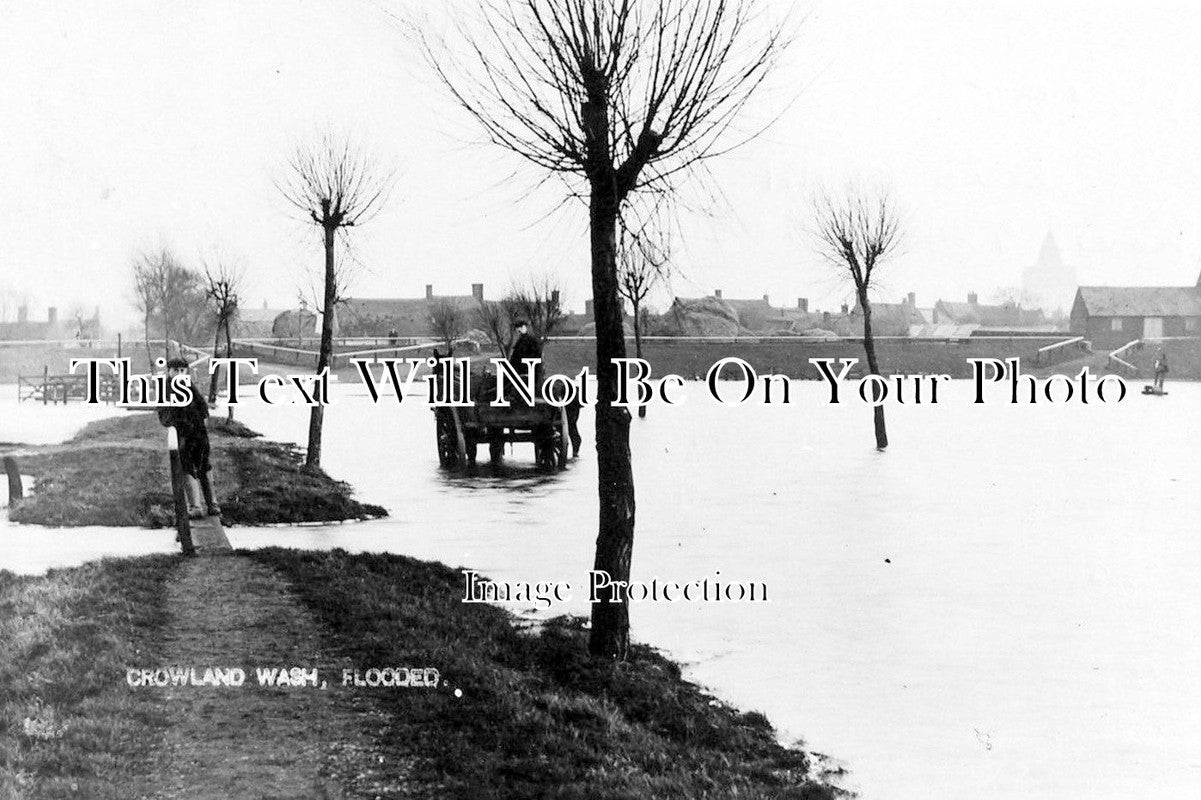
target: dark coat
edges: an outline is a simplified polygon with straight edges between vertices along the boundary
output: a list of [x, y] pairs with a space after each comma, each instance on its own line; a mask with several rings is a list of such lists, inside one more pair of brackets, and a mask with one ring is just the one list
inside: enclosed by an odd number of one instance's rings
[[510, 352], [509, 361], [519, 373], [524, 373], [526, 360], [542, 358], [542, 349], [537, 339], [528, 334], [521, 334]]
[[175, 426], [178, 436], [181, 465], [185, 473], [198, 478], [210, 469], [210, 445], [205, 421], [209, 414], [207, 403], [195, 385], [189, 387], [191, 399], [188, 405], [180, 407], [165, 407], [157, 410], [159, 421], [165, 427]]

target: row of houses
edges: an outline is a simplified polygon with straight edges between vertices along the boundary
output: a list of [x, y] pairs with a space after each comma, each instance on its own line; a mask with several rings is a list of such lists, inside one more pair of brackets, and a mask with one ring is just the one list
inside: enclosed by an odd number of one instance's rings
[[48, 308], [45, 320], [30, 320], [28, 305], [21, 305], [17, 310], [17, 320], [0, 322], [0, 341], [53, 341], [75, 339], [94, 339], [99, 337], [101, 328], [99, 308], [97, 306], [90, 316], [85, 317], [83, 312], [78, 311], [66, 318], [60, 318], [57, 307], [52, 306]]
[[[1065, 327], [1100, 347], [1119, 346], [1138, 338], [1201, 337], [1201, 275], [1195, 285], [1179, 287], [1078, 286], [1067, 324], [1049, 319], [1041, 309], [1026, 308], [1017, 302], [981, 303], [976, 292], [969, 293], [964, 301], [941, 299], [929, 306], [920, 306], [913, 292], [895, 303], [872, 302], [873, 333], [882, 336], [957, 338], [975, 335], [1048, 334], [1063, 332]], [[743, 335], [862, 336], [864, 315], [857, 304], [834, 311], [810, 310], [808, 298], [798, 298], [794, 306], [775, 306], [768, 295], [752, 299], [727, 298], [719, 288], [712, 295], [696, 298], [675, 297], [668, 311], [652, 320], [651, 332], [662, 335], [734, 336]], [[338, 335], [421, 337], [432, 335], [431, 312], [436, 304], [449, 303], [459, 309], [468, 328], [477, 326], [477, 313], [485, 301], [483, 283], [473, 283], [470, 294], [437, 295], [432, 284], [427, 284], [424, 298], [351, 298], [339, 307], [336, 328]], [[265, 309], [241, 311], [237, 334], [245, 338], [312, 334], [317, 318], [307, 311]], [[592, 333], [592, 308], [588, 300], [582, 313], [566, 313], [555, 331], [562, 335], [586, 335]]]
[[[699, 298], [676, 298], [663, 319], [662, 332], [671, 335], [742, 335], [863, 336], [865, 315], [857, 302], [852, 308], [845, 304], [837, 311], [811, 311], [807, 298], [798, 298], [795, 307], [778, 307], [771, 304], [769, 296], [752, 300], [725, 298], [720, 288], [710, 296]], [[982, 304], [975, 293], [969, 293], [965, 302], [940, 300], [930, 307], [918, 306], [915, 293], [911, 292], [898, 303], [871, 302], [872, 333], [881, 336], [918, 337], [962, 337], [980, 333], [1033, 332], [1055, 331], [1056, 324], [1046, 318], [1041, 310], [1022, 308], [1018, 303]]]

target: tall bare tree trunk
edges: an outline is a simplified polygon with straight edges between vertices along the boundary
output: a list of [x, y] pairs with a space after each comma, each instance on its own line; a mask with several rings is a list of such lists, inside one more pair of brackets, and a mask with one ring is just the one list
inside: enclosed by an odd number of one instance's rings
[[[611, 187], [593, 183], [590, 202], [591, 258], [598, 378], [596, 410], [596, 443], [598, 458], [599, 521], [594, 569], [606, 571], [613, 581], [630, 581], [635, 518], [635, 496], [629, 441], [630, 416], [627, 410], [611, 405], [616, 398], [617, 371], [612, 359], [626, 357], [621, 303], [618, 296], [616, 262], [616, 230], [618, 202]], [[611, 604], [612, 591], [602, 590], [593, 604], [590, 649], [592, 656], [611, 659], [625, 659], [629, 646], [629, 614], [624, 593]]]
[[[871, 325], [871, 310], [867, 296], [866, 291], [859, 291], [859, 303], [864, 315], [864, 338], [863, 342], [870, 374], [881, 375], [877, 359]], [[883, 405], [878, 405], [873, 408], [875, 436], [878, 449], [882, 450], [887, 448], [888, 444]]]
[[[336, 282], [334, 252], [336, 228], [326, 224], [324, 231], [325, 263], [325, 279], [321, 336], [316, 373], [320, 374], [330, 363], [332, 352], [333, 326], [333, 308], [336, 297]], [[314, 405], [311, 410], [305, 466], [319, 468], [321, 456], [324, 402], [327, 398], [320, 398], [321, 402]], [[322, 203], [325, 214], [323, 218], [329, 219], [329, 201], [325, 199]]]

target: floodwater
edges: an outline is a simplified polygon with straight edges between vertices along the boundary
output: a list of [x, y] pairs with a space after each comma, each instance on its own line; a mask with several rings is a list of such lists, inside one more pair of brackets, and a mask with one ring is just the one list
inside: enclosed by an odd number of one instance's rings
[[[854, 397], [828, 406], [822, 384], [794, 383], [791, 406], [718, 406], [693, 382], [685, 405], [654, 409], [633, 427], [638, 525], [634, 556], [635, 580], [765, 582], [769, 603], [638, 603], [631, 608], [634, 636], [685, 663], [688, 675], [739, 707], [764, 711], [785, 737], [834, 757], [850, 771], [842, 783], [870, 800], [922, 798], [1196, 797], [1201, 786], [1201, 550], [1197, 455], [1201, 450], [1201, 385], [1171, 384], [1168, 398], [1130, 396], [1120, 404], [1008, 406], [999, 386], [987, 405], [973, 405], [967, 382], [952, 383], [936, 406], [887, 406], [891, 446], [883, 455], [873, 448], [870, 410]], [[570, 581], [574, 600], [550, 610], [586, 614], [586, 574], [592, 563], [596, 518], [596, 470], [590, 411], [580, 416], [585, 452], [565, 473], [548, 476], [531, 471], [532, 445], [518, 445], [504, 474], [450, 475], [437, 469], [432, 413], [419, 403], [375, 405], [346, 387], [326, 413], [325, 468], [392, 513], [387, 520], [330, 526], [230, 529], [234, 545], [385, 550], [477, 569], [498, 581]], [[73, 560], [173, 547], [169, 532], [30, 530], [0, 526], [0, 568], [39, 571], [86, 542]], [[237, 416], [274, 439], [303, 439], [305, 408], [246, 406]], [[0, 421], [0, 441], [19, 439]]]

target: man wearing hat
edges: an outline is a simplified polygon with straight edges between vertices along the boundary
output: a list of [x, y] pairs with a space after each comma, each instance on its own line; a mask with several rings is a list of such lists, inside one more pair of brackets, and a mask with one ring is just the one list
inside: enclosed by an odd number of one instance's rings
[[[158, 409], [158, 416], [161, 424], [168, 427], [175, 427], [179, 442], [179, 451], [181, 466], [184, 473], [185, 494], [190, 518], [199, 518], [207, 515], [219, 515], [221, 510], [214, 499], [211, 482], [210, 445], [205, 421], [208, 416], [208, 406], [195, 384], [191, 383], [188, 388], [191, 396], [189, 404], [182, 407], [166, 407]], [[189, 373], [190, 367], [186, 360], [178, 357], [168, 360], [166, 366], [169, 377]]]
[[540, 386], [542, 381], [542, 369], [540, 361], [542, 354], [542, 349], [538, 339], [530, 334], [528, 322], [523, 319], [518, 319], [514, 326], [519, 335], [512, 347], [509, 356], [509, 361], [517, 373], [523, 377], [526, 373], [526, 364], [530, 361], [535, 361], [535, 387]]
[[[524, 320], [518, 320], [514, 326], [519, 335], [510, 352], [509, 360], [518, 373], [524, 375], [527, 361], [541, 359], [542, 353], [541, 345], [535, 337], [529, 334], [529, 324]], [[537, 371], [539, 375], [541, 374], [540, 362]]]

